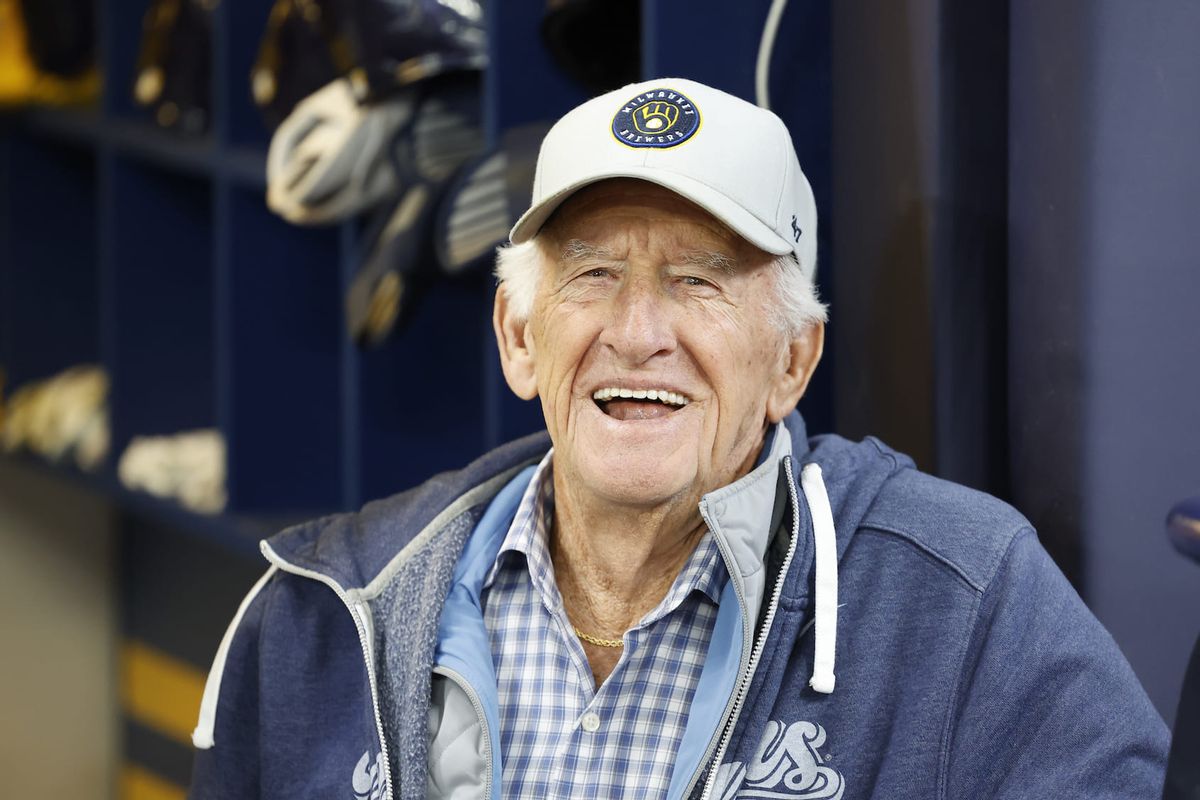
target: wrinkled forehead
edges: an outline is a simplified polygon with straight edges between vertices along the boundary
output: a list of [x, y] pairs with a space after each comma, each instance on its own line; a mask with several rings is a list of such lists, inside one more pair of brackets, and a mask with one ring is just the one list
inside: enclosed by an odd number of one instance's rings
[[614, 178], [594, 183], [576, 192], [556, 210], [538, 235], [556, 252], [575, 242], [602, 244], [627, 234], [644, 237], [653, 233], [660, 242], [672, 242], [697, 249], [723, 252], [740, 261], [752, 262], [771, 258], [768, 254], [752, 245], [711, 214], [691, 201], [657, 184], [629, 178]]

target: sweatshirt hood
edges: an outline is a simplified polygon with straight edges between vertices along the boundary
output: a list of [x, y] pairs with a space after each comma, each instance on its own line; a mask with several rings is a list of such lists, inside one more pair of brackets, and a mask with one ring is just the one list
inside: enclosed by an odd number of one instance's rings
[[281, 560], [298, 568], [327, 575], [347, 591], [359, 589], [368, 596], [397, 561], [410, 557], [426, 545], [434, 533], [464, 512], [479, 517], [490, 500], [519, 470], [538, 461], [550, 447], [550, 437], [543, 431], [518, 439], [488, 453], [461, 470], [438, 474], [418, 487], [364, 505], [360, 511], [330, 515], [287, 528], [260, 543], [264, 554], [273, 564]]
[[[872, 436], [856, 443], [832, 434], [806, 438], [803, 421], [795, 413], [785, 421], [793, 439], [794, 458], [798, 463], [797, 480], [809, 464], [818, 465], [830, 509], [835, 536], [837, 562], [841, 561], [855, 533], [864, 520], [887, 481], [900, 470], [915, 468], [911, 459], [892, 450]], [[800, 510], [800, 531], [808, 534], [807, 541], [798, 545], [796, 558], [783, 587], [783, 597], [798, 603], [811, 595], [816, 554], [812, 543], [814, 531], [813, 512], [809, 503], [802, 500]]]

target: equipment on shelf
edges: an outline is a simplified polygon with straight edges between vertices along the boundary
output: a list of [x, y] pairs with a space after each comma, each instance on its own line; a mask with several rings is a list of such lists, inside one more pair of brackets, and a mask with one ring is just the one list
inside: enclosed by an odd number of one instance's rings
[[220, 0], [151, 0], [143, 21], [143, 33], [137, 62], [133, 96], [137, 104], [152, 110], [156, 121], [160, 126], [190, 134], [200, 134], [208, 128], [211, 114], [211, 88], [212, 14]]
[[563, 71], [593, 94], [599, 94], [641, 80], [641, 0], [547, 0], [541, 31], [544, 44]]
[[90, 102], [99, 94], [100, 82], [93, 51], [94, 34], [91, 2], [87, 0], [0, 0], [0, 106], [23, 104], [65, 105]]
[[167, 436], [135, 436], [121, 455], [118, 466], [118, 478], [127, 489], [144, 491], [164, 499], [174, 499], [193, 511], [209, 514], [220, 513], [226, 506], [226, 444], [223, 436], [215, 429], [203, 429]]
[[458, 72], [482, 70], [487, 62], [482, 0], [276, 0], [271, 10], [251, 75], [251, 92], [269, 128], [274, 130], [303, 100], [339, 77], [346, 77], [356, 101], [375, 103], [425, 81]]
[[335, 79], [348, 73], [353, 66], [349, 42], [335, 19], [327, 0], [277, 0], [272, 7], [251, 74], [251, 93], [269, 129], [276, 129], [301, 101]]
[[[369, 209], [376, 209], [366, 224], [360, 265], [345, 298], [349, 333], [361, 346], [380, 343], [393, 330], [417, 272], [432, 274], [436, 268], [432, 229], [441, 196], [456, 170], [483, 150], [481, 72], [487, 61], [482, 0], [279, 0], [272, 15], [273, 30], [278, 31], [289, 15], [308, 13], [310, 28], [308, 36], [346, 44], [350, 71], [297, 103], [273, 135], [267, 163], [267, 205], [295, 225], [341, 222]], [[255, 74], [255, 92], [263, 102], [276, 96], [278, 70]], [[266, 66], [275, 56], [267, 45], [259, 60]]]
[[440, 266], [448, 275], [459, 275], [474, 271], [490, 271], [494, 264], [494, 250], [506, 241], [510, 231], [527, 206], [532, 192], [538, 152], [542, 140], [550, 127], [550, 122], [538, 122], [510, 129], [504, 133], [499, 146], [470, 161], [461, 168], [446, 192], [438, 212], [435, 228], [435, 248]]
[[14, 392], [8, 402], [0, 434], [4, 450], [9, 453], [26, 449], [55, 462], [71, 457], [81, 469], [92, 470], [100, 466], [108, 452], [110, 439], [107, 402], [109, 379], [104, 370], [97, 366], [84, 365], [71, 368], [51, 378], [27, 384]]
[[366, 254], [346, 295], [347, 324], [351, 337], [363, 347], [381, 343], [393, 329], [415, 284], [410, 278], [422, 273], [429, 278], [434, 272], [433, 224], [441, 196], [458, 168], [483, 149], [484, 136], [482, 128], [479, 75], [470, 73], [448, 76], [412, 89], [421, 93], [408, 135], [398, 138], [395, 151], [401, 195], [374, 214], [364, 237]]
[[432, 78], [456, 72], [482, 70], [487, 64], [483, 0], [325, 0], [351, 48], [351, 59], [355, 65], [351, 77], [356, 96], [361, 100], [376, 100]]
[[[457, 170], [484, 148], [479, 73], [463, 72], [424, 81], [380, 101], [360, 104], [354, 99], [349, 79], [337, 79], [300, 103], [273, 135], [267, 162], [267, 205], [290, 223], [309, 225], [339, 222], [372, 208], [378, 208], [366, 225], [364, 256], [345, 298], [349, 335], [362, 345], [379, 344], [396, 325], [411, 274], [434, 265], [433, 224], [441, 195]], [[537, 136], [531, 158], [536, 159]]]
[[348, 79], [337, 79], [299, 103], [273, 135], [267, 159], [267, 204], [273, 211], [294, 224], [307, 225], [339, 222], [379, 203], [397, 191], [396, 140], [413, 121], [417, 96], [412, 92], [370, 105], [360, 105], [353, 97]]
[[21, 0], [29, 52], [33, 60], [43, 72], [67, 78], [77, 78], [95, 68], [95, 12], [93, 0]]

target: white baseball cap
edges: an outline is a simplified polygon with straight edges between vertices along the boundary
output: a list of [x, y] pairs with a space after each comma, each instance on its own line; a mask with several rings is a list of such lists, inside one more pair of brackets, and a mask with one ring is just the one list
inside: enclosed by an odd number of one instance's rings
[[729, 94], [687, 79], [664, 78], [627, 86], [589, 100], [564, 115], [546, 135], [539, 153], [530, 208], [521, 216], [509, 235], [513, 244], [531, 240], [554, 211], [576, 191], [602, 180], [621, 177], [641, 179], [663, 186], [697, 204], [760, 249], [779, 256], [793, 252], [806, 278], [814, 280], [817, 250], [817, 213], [812, 190], [800, 167], [789, 132], [777, 115]]

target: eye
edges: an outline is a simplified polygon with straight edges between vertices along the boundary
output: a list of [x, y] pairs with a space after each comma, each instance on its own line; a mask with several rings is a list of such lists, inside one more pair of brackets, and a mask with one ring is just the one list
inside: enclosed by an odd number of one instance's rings
[[571, 278], [571, 282], [581, 282], [588, 285], [597, 284], [603, 284], [614, 279], [614, 271], [608, 267], [599, 266], [582, 268]]
[[714, 285], [707, 281], [694, 275], [688, 275], [681, 278], [682, 282], [686, 285], [692, 287], [711, 287]]

